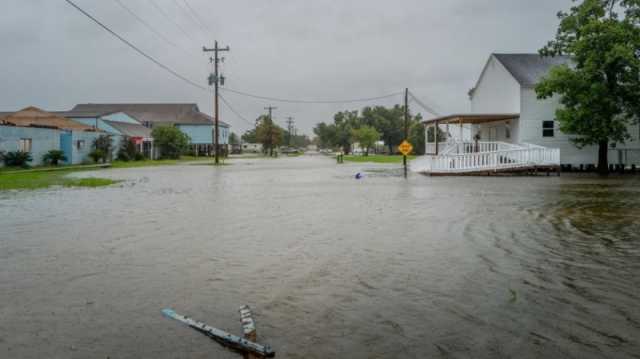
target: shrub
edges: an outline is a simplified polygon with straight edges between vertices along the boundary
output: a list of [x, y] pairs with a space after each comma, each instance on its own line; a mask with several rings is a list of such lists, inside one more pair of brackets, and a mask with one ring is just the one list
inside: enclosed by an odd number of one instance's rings
[[56, 166], [62, 161], [66, 161], [67, 159], [63, 151], [59, 150], [50, 150], [45, 155], [44, 154], [42, 159], [44, 163], [50, 164], [54, 166]]
[[179, 159], [180, 157], [187, 148], [189, 144], [190, 140], [189, 136], [185, 134], [176, 127], [166, 126], [162, 126], [156, 127], [152, 130], [152, 135], [154, 139], [154, 142], [160, 150], [160, 154], [162, 158]]
[[89, 153], [89, 157], [96, 163], [97, 163], [102, 160], [103, 160], [104, 163], [105, 156], [106, 157], [104, 153], [101, 149], [95, 149]]
[[132, 139], [128, 138], [124, 138], [122, 142], [119, 149], [118, 153], [117, 158], [122, 161], [127, 161], [134, 160], [136, 157], [137, 151], [135, 143]]
[[110, 159], [113, 146], [112, 142], [113, 142], [111, 136], [107, 135], [101, 135], [95, 139], [93, 143], [94, 152], [102, 155], [97, 161], [90, 155], [91, 158], [97, 163], [101, 158], [102, 162], [106, 162]]
[[141, 161], [145, 159], [145, 157], [142, 153], [138, 152], [136, 152], [134, 158], [135, 161]]
[[32, 157], [29, 152], [17, 151], [7, 152], [7, 153], [3, 154], [2, 158], [6, 166], [15, 167], [21, 167], [25, 168], [29, 167], [28, 162], [32, 162]]

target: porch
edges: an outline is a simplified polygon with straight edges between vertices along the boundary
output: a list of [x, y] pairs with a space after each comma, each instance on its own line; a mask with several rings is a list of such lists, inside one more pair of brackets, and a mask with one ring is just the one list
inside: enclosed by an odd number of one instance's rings
[[[471, 114], [467, 115], [454, 115], [435, 119], [423, 122], [426, 127], [425, 156], [420, 157], [411, 162], [411, 171], [433, 175], [483, 175], [495, 173], [508, 173], [544, 170], [545, 171], [556, 171], [560, 165], [560, 150], [531, 144], [509, 142], [516, 138], [512, 132], [512, 126], [519, 118], [519, 114]], [[483, 137], [490, 141], [481, 141]], [[499, 134], [498, 128], [503, 129]]]

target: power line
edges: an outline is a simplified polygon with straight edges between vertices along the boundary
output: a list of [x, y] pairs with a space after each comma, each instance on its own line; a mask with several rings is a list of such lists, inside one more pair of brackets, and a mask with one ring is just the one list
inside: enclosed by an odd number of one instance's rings
[[187, 31], [174, 20], [153, 0], [149, 0], [149, 1], [165, 18], [176, 26], [182, 33], [193, 41], [196, 41]]
[[224, 96], [220, 95], [219, 96], [222, 101], [233, 114], [234, 112], [234, 115], [245, 122], [250, 126], [252, 127], [255, 125], [250, 121], [248, 120], [237, 111], [234, 108], [226, 99]]
[[163, 64], [137, 47], [127, 40], [108, 27], [70, 0], [64, 0], [69, 4], [75, 8], [84, 15], [93, 21], [105, 30], [121, 41], [134, 50], [139, 54], [151, 61], [161, 68], [168, 72], [177, 78], [195, 87], [205, 91], [209, 91], [207, 88], [181, 75], [167, 66]]
[[176, 43], [173, 42], [166, 37], [147, 22], [138, 15], [132, 10], [128, 7], [120, 0], [113, 0], [121, 7], [125, 10], [136, 19], [136, 20], [142, 24], [149, 30], [170, 45], [176, 47], [178, 47]]
[[188, 2], [187, 0], [182, 0], [189, 12], [203, 31], [205, 34], [205, 38], [207, 31], [213, 38], [213, 32], [206, 26], [204, 21], [202, 20], [198, 14]]
[[440, 113], [429, 106], [425, 104], [417, 98], [414, 94], [409, 91], [409, 94], [414, 101], [430, 113], [437, 116], [440, 116]]
[[207, 35], [206, 33], [200, 26], [197, 19], [195, 19], [189, 11], [182, 5], [177, 1], [179, 0], [172, 0], [176, 7], [180, 9], [180, 11], [181, 11], [185, 13], [190, 22], [190, 23], [194, 23], [194, 28], [195, 26], [204, 40], [207, 40]]
[[228, 88], [222, 88], [222, 90], [241, 95], [258, 99], [272, 101], [288, 103], [296, 103], [319, 104], [339, 104], [350, 103], [365, 102], [383, 99], [401, 95], [403, 92], [398, 92], [386, 95], [376, 97], [362, 98], [358, 99], [336, 100], [301, 100], [291, 99], [277, 98], [253, 94], [249, 93]]

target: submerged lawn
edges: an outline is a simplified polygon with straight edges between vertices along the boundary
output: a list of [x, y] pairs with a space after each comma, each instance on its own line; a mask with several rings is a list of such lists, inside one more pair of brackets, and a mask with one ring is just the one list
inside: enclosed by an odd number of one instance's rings
[[62, 170], [60, 171], [40, 172], [0, 173], [0, 190], [24, 189], [27, 190], [46, 188], [52, 186], [77, 187], [94, 187], [107, 186], [120, 181], [103, 178], [77, 178], [67, 177], [73, 170]]
[[214, 161], [214, 157], [206, 157], [184, 156], [179, 159], [174, 159], [152, 160], [147, 159], [139, 161], [114, 161], [110, 164], [112, 168], [133, 168], [140, 167], [157, 166], [161, 166], [183, 164], [190, 162], [201, 161]]
[[[353, 162], [370, 163], [402, 163], [403, 156], [399, 155], [371, 155], [367, 156], [357, 155], [345, 155], [344, 158], [345, 161]], [[407, 159], [410, 160], [414, 159], [417, 156], [408, 156]]]

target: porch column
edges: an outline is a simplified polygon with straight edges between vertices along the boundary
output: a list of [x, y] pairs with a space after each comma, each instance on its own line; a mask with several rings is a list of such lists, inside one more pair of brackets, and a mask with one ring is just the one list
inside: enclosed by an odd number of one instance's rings
[[460, 118], [459, 121], [459, 141], [464, 143], [463, 134], [463, 127], [462, 118]]
[[439, 147], [438, 143], [439, 143], [438, 139], [439, 129], [439, 125], [438, 121], [435, 121], [434, 135], [435, 143], [435, 155], [437, 156], [439, 153]]

